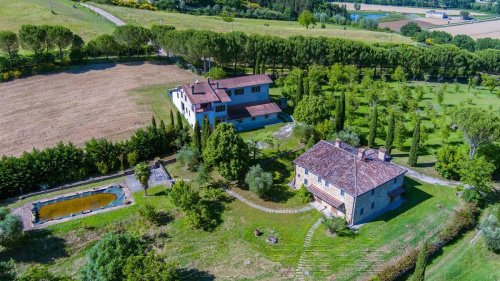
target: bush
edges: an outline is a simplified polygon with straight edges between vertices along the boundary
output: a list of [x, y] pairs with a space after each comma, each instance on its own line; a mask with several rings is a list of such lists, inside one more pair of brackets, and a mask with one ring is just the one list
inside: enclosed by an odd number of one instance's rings
[[226, 77], [227, 75], [223, 68], [217, 67], [213, 67], [209, 70], [211, 71], [206, 72], [204, 76], [207, 77], [209, 77], [215, 80], [221, 79]]
[[479, 210], [475, 204], [466, 204], [455, 211], [449, 222], [446, 225], [438, 234], [438, 245], [443, 246], [450, 242], [463, 232], [472, 228], [477, 224], [478, 214], [479, 216]]
[[312, 201], [313, 197], [313, 195], [309, 192], [304, 184], [303, 183], [297, 193], [298, 197], [300, 198], [303, 203], [307, 203]]
[[328, 217], [324, 216], [322, 222], [331, 234], [336, 234], [340, 236], [352, 236], [354, 233], [354, 231], [348, 227], [348, 224], [345, 218], [336, 216], [330, 217]]
[[5, 208], [0, 208], [0, 246], [8, 247], [18, 242], [22, 238], [23, 234], [23, 228], [21, 220], [16, 216], [12, 214]]
[[498, 218], [493, 215], [489, 215], [485, 220], [482, 225], [482, 233], [488, 248], [489, 249], [493, 251], [498, 252], [500, 251], [500, 225], [498, 221]]
[[15, 265], [14, 260], [13, 261], [12, 259], [7, 262], [0, 261], [0, 280], [5, 281], [15, 281], [16, 279]]
[[268, 172], [264, 172], [260, 165], [256, 165], [251, 167], [249, 171], [245, 177], [245, 182], [249, 187], [250, 191], [254, 192], [256, 194], [261, 198], [262, 198], [268, 195], [273, 185], [273, 179], [272, 174]]
[[194, 191], [189, 184], [181, 180], [175, 183], [172, 187], [169, 193], [170, 200], [174, 205], [184, 211], [190, 210], [191, 209], [200, 202], [201, 197], [200, 197], [198, 192]]
[[199, 163], [200, 154], [198, 150], [196, 148], [190, 147], [186, 145], [177, 152], [176, 158], [179, 163], [184, 166], [187, 166], [188, 170], [193, 172], [197, 170], [196, 169]]
[[177, 272], [176, 265], [172, 263], [167, 263], [162, 259], [158, 257], [151, 253], [146, 254], [148, 255], [133, 256], [129, 257], [126, 262], [124, 272], [125, 277], [126, 277], [125, 281], [148, 280], [154, 280], [169, 281], [180, 280], [179, 276], [177, 276]]
[[138, 211], [139, 215], [150, 222], [155, 223], [153, 224], [158, 224], [158, 223], [160, 219], [160, 214], [152, 204], [146, 203], [147, 204], [141, 206]]
[[461, 150], [455, 146], [446, 145], [438, 149], [437, 154], [436, 169], [440, 175], [447, 179], [460, 180], [460, 170], [463, 163], [466, 157]]
[[42, 265], [32, 265], [16, 280], [19, 281], [41, 281], [39, 280], [48, 281], [67, 281], [74, 280], [69, 277], [65, 276], [58, 276], [50, 272], [49, 271], [47, 267]]

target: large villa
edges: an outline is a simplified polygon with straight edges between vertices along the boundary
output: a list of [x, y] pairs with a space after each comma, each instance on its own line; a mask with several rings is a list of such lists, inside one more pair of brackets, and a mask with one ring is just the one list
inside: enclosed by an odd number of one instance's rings
[[170, 90], [170, 94], [174, 104], [192, 127], [194, 127], [196, 120], [201, 125], [203, 119], [207, 117], [212, 126], [215, 122], [227, 122], [232, 123], [237, 130], [240, 131], [258, 128], [271, 124], [279, 122], [278, 115], [281, 111], [278, 105], [269, 99], [269, 87], [272, 81], [268, 75], [263, 74], [259, 75], [253, 75], [217, 80], [212, 80], [209, 78], [205, 81], [182, 85]]
[[401, 195], [405, 191], [402, 187], [406, 170], [387, 161], [386, 151], [383, 147], [378, 150], [366, 149], [361, 148], [357, 149], [337, 139], [334, 143], [325, 141], [321, 141], [303, 154], [294, 160], [295, 168], [295, 177], [292, 185], [298, 189], [303, 185], [314, 195], [315, 203], [324, 212], [330, 215], [345, 217], [348, 223], [352, 225], [366, 222], [380, 215], [385, 211], [399, 207], [402, 201]]

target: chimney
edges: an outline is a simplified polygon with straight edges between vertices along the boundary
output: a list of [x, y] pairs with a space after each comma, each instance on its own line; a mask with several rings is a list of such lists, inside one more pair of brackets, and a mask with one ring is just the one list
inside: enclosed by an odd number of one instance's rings
[[358, 159], [363, 160], [364, 160], [366, 150], [364, 148], [360, 148], [358, 149], [358, 153], [357, 155]]
[[208, 84], [210, 85], [211, 81], [211, 78], [209, 76], [207, 79]]
[[219, 82], [217, 80], [216, 85], [216, 89], [220, 88], [219, 87]]
[[378, 151], [378, 156], [379, 160], [386, 161], [386, 157], [387, 151], [385, 147], [380, 147]]
[[195, 94], [194, 89], [194, 84], [192, 84], [191, 87], [191, 94], [194, 95]]
[[341, 143], [341, 139], [337, 138], [335, 141], [335, 147], [341, 148], [340, 147]]

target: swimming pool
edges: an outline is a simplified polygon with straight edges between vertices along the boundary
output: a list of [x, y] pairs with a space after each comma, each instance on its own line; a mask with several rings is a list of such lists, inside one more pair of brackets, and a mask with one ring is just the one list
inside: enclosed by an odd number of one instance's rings
[[45, 201], [42, 201], [34, 203], [32, 208], [33, 220], [34, 225], [42, 224], [47, 222], [85, 214], [95, 211], [122, 205], [125, 204], [125, 193], [120, 185], [114, 185], [101, 189], [88, 191]]
[[358, 19], [362, 18], [366, 18], [370, 19], [377, 20], [384, 17], [388, 16], [388, 14], [351, 14], [351, 20], [356, 21], [354, 22], [358, 21]]

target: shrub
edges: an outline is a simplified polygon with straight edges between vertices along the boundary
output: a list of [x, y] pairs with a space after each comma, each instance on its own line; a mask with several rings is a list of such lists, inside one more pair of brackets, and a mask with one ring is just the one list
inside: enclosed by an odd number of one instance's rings
[[251, 167], [249, 171], [245, 177], [245, 182], [249, 187], [250, 191], [254, 192], [256, 194], [261, 198], [262, 198], [269, 194], [273, 184], [273, 179], [272, 174], [268, 172], [264, 172], [260, 165], [256, 165]]
[[498, 252], [500, 251], [500, 225], [498, 221], [498, 218], [493, 215], [489, 215], [485, 220], [482, 225], [482, 233], [488, 248], [493, 251]]
[[313, 197], [313, 195], [309, 192], [304, 184], [303, 183], [297, 193], [298, 197], [300, 198], [303, 203], [307, 203], [312, 201]]
[[147, 255], [133, 256], [129, 257], [126, 262], [124, 270], [124, 274], [126, 278], [125, 281], [148, 280], [154, 280], [169, 281], [180, 280], [176, 273], [177, 273], [176, 265], [172, 263], [167, 263], [161, 258], [156, 256], [152, 253], [148, 253]]
[[133, 166], [137, 164], [138, 162], [138, 156], [137, 152], [133, 151], [127, 154], [127, 163], [131, 166]]
[[159, 213], [154, 206], [148, 203], [145, 203], [147, 204], [141, 206], [138, 211], [139, 215], [145, 219], [155, 224], [157, 224], [158, 223], [160, 214]]
[[0, 261], [0, 280], [5, 281], [15, 281], [16, 279], [15, 265], [14, 260], [12, 260], [12, 259], [7, 262]]
[[331, 234], [336, 234], [340, 236], [350, 236], [354, 234], [354, 231], [348, 227], [348, 224], [345, 218], [336, 216], [330, 217], [328, 217], [324, 216], [322, 222]]
[[440, 175], [447, 179], [451, 179], [456, 180], [460, 179], [460, 171], [462, 164], [465, 159], [465, 155], [460, 151], [458, 147], [454, 146], [446, 145], [438, 149], [437, 154], [436, 169]]
[[468, 230], [472, 228], [476, 225], [479, 212], [475, 204], [466, 204], [455, 211], [449, 222], [446, 225], [438, 234], [438, 244], [442, 246], [446, 245], [454, 239], [460, 234], [464, 231]]
[[188, 170], [194, 172], [199, 163], [200, 154], [198, 150], [198, 149], [192, 147], [186, 146], [182, 147], [177, 153], [176, 158], [179, 163], [184, 166], [187, 166]]
[[66, 281], [72, 280], [72, 279], [66, 276], [58, 276], [50, 272], [49, 272], [47, 267], [42, 265], [32, 265], [16, 280], [19, 281], [33, 281], [37, 280], [50, 281], [63, 281], [68, 280]]
[[223, 68], [217, 67], [213, 67], [209, 70], [211, 71], [206, 72], [204, 76], [207, 77], [211, 77], [211, 78], [216, 80], [224, 78], [228, 75], [226, 73]]
[[8, 209], [4, 208], [0, 208], [0, 246], [8, 247], [17, 242], [22, 238], [23, 234], [23, 228], [21, 220], [16, 216], [10, 213]]
[[200, 198], [199, 193], [193, 190], [190, 185], [183, 181], [177, 181], [172, 187], [169, 193], [170, 200], [175, 206], [183, 210], [183, 211], [187, 211], [191, 209], [200, 202]]

